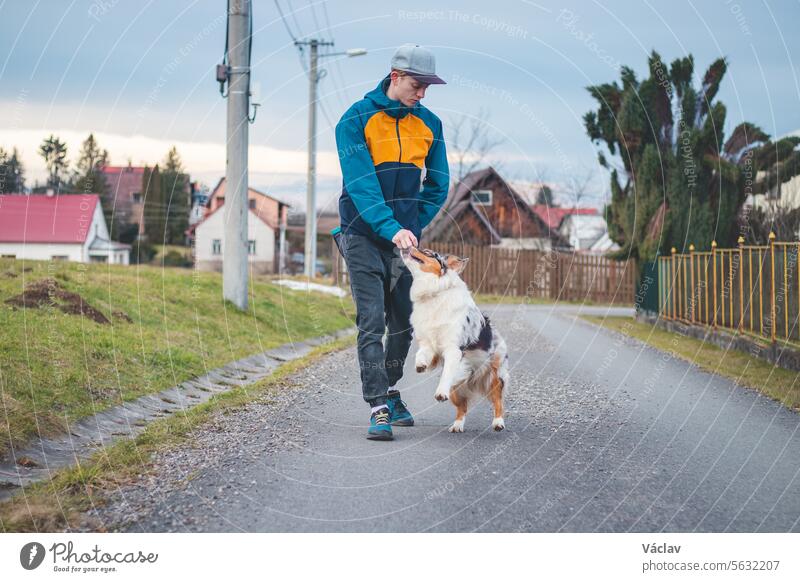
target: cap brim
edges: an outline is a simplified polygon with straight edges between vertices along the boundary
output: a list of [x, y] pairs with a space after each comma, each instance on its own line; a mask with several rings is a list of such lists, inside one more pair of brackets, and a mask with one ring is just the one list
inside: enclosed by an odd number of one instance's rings
[[446, 82], [436, 75], [428, 75], [412, 72], [407, 70], [406, 73], [414, 78], [418, 81], [429, 85], [434, 84], [446, 84]]

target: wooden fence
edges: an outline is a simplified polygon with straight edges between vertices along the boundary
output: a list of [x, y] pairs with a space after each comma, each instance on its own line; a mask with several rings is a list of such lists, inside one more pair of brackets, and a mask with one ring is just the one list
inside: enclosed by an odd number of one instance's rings
[[[474, 293], [507, 296], [515, 296], [556, 300], [589, 301], [603, 303], [633, 304], [636, 290], [636, 266], [634, 260], [616, 261], [604, 257], [569, 253], [511, 249], [451, 243], [430, 243], [429, 248], [443, 254], [452, 254], [471, 258], [461, 276]], [[345, 268], [339, 264], [334, 274], [341, 283], [347, 283]]]
[[712, 241], [712, 251], [696, 252], [691, 244], [688, 255], [673, 251], [670, 257], [659, 257], [659, 295], [660, 311], [663, 317], [687, 323], [729, 328], [775, 341], [777, 338], [799, 340], [798, 317], [800, 313], [800, 274], [798, 270], [799, 242], [775, 242], [775, 234], [770, 234], [770, 245], [745, 245], [741, 237], [738, 248], [721, 249]]

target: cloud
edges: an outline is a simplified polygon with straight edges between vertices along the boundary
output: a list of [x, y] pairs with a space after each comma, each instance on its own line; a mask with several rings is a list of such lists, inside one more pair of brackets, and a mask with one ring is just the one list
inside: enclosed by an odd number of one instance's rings
[[[162, 161], [171, 146], [176, 146], [186, 169], [192, 177], [213, 181], [213, 176], [222, 176], [225, 172], [226, 151], [224, 143], [165, 140], [138, 135], [131, 136], [104, 132], [93, 132], [101, 148], [109, 151], [111, 163], [115, 165], [126, 165], [129, 159], [134, 165], [153, 165]], [[63, 129], [47, 130], [17, 129], [13, 130], [0, 130], [0, 145], [9, 151], [13, 147], [19, 148], [25, 168], [27, 184], [32, 185], [35, 180], [43, 181], [47, 178], [44, 161], [38, 154], [38, 148], [42, 141], [52, 133], [67, 143], [70, 166], [74, 165], [81, 143], [87, 136], [89, 132]], [[263, 183], [263, 176], [274, 176], [276, 185], [291, 182], [305, 176], [307, 165], [307, 151], [303, 150], [286, 150], [251, 143], [249, 154], [249, 169], [251, 174], [259, 174]], [[340, 176], [338, 158], [335, 152], [317, 151], [317, 173], [320, 178], [335, 178]]]

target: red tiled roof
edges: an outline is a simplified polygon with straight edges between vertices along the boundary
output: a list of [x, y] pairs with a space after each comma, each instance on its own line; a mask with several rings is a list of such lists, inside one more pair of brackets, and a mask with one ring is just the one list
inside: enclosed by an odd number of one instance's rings
[[597, 215], [598, 211], [594, 208], [565, 208], [550, 206], [543, 204], [531, 205], [532, 210], [552, 229], [558, 229], [563, 219], [568, 215]]
[[103, 173], [132, 173], [142, 175], [144, 174], [144, 167], [128, 166], [103, 166], [100, 171]]
[[98, 194], [73, 194], [52, 196], [40, 195], [13, 195], [0, 195], [0, 242], [53, 243], [70, 243], [83, 244], [87, 236], [99, 198]]

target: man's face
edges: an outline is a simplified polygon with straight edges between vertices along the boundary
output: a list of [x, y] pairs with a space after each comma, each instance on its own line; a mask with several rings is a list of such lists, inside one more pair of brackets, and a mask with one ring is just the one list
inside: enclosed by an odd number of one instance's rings
[[412, 107], [424, 97], [428, 84], [420, 82], [410, 75], [405, 75], [401, 76], [394, 72], [392, 74], [392, 82], [395, 87], [395, 96], [402, 104], [408, 107]]

